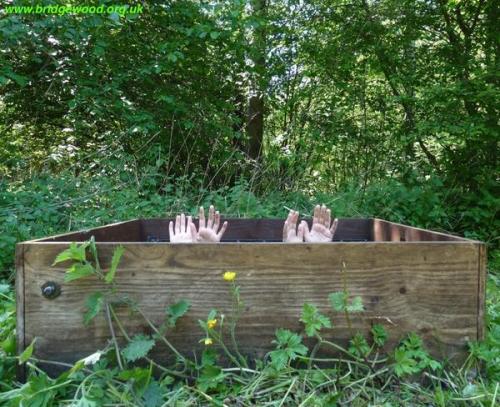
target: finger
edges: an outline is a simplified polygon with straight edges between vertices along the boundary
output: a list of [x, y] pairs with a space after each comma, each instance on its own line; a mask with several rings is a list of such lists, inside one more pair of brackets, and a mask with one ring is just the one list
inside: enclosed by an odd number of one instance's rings
[[216, 211], [215, 214], [215, 219], [213, 229], [216, 233], [218, 231], [220, 224], [220, 215], [219, 211]]
[[199, 212], [199, 228], [205, 228], [206, 226], [205, 216], [204, 212], [204, 208], [202, 207], [200, 207]]
[[298, 227], [298, 230], [297, 237], [300, 238], [301, 241], [304, 241], [304, 232], [305, 234], [304, 227], [304, 221], [302, 221]]
[[[321, 224], [324, 225], [325, 225], [327, 213], [327, 209], [325, 205], [323, 204], [321, 208]], [[329, 224], [328, 227], [330, 226]]]
[[316, 205], [314, 209], [313, 216], [313, 224], [315, 224], [319, 222], [320, 209], [320, 205]]
[[305, 242], [309, 242], [310, 240], [310, 233], [308, 225], [306, 221], [302, 221], [301, 224], [303, 226], [304, 240]]
[[169, 224], [169, 236], [171, 242], [173, 235], [174, 237], [174, 228], [173, 221], [170, 221]]
[[180, 217], [181, 233], [185, 233], [186, 231], [186, 218], [184, 213], [182, 213]]
[[193, 224], [192, 217], [193, 216], [187, 216], [186, 223], [186, 232], [189, 232], [191, 227], [190, 225]]
[[284, 242], [287, 241], [288, 235], [288, 219], [289, 219], [291, 215], [290, 213], [287, 219], [284, 223], [283, 230], [283, 240]]
[[330, 209], [327, 209], [326, 211], [326, 215], [325, 219], [324, 224], [326, 227], [326, 228], [330, 228], [331, 224], [331, 213]]
[[175, 229], [176, 233], [180, 233], [180, 223], [181, 225], [180, 219], [180, 215], [178, 215], [176, 216]]
[[330, 230], [332, 234], [332, 236], [334, 236], [338, 226], [338, 220], [339, 219], [335, 218], [331, 227]]
[[209, 228], [213, 228], [214, 220], [214, 207], [212, 204], [209, 209], [209, 214], [207, 226]]
[[291, 223], [294, 215], [294, 211], [292, 210], [290, 210], [286, 220], [286, 222]]
[[297, 224], [299, 216], [299, 212], [298, 211], [294, 211], [293, 217], [293, 221], [292, 225], [295, 230], [297, 228]]
[[195, 224], [191, 222], [189, 225], [190, 230], [192, 239], [193, 242], [197, 242], [199, 239], [198, 240], [198, 235]]
[[228, 226], [228, 222], [226, 220], [223, 224], [221, 229], [219, 233], [217, 234], [218, 240], [219, 242], [222, 238], [222, 237], [226, 230]]

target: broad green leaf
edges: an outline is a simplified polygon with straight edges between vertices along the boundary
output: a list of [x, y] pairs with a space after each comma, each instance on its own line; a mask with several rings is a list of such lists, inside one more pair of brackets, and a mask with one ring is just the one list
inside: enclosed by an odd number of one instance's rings
[[19, 357], [19, 364], [23, 364], [24, 363], [30, 359], [33, 353], [34, 349], [34, 345], [36, 341], [36, 337], [27, 348], [23, 351]]
[[53, 264], [54, 265], [69, 260], [73, 260], [79, 262], [84, 262], [86, 258], [86, 249], [88, 245], [87, 243], [82, 243], [84, 244], [79, 245], [75, 242], [71, 242], [69, 248], [58, 254]]
[[280, 370], [286, 367], [287, 364], [289, 360], [289, 358], [288, 354], [285, 350], [279, 349], [271, 352], [270, 351], [271, 362], [273, 366], [276, 370]]
[[112, 258], [110, 270], [108, 272], [105, 276], [105, 280], [108, 284], [109, 283], [113, 282], [117, 269], [118, 265], [125, 250], [123, 246], [118, 246], [114, 251]]
[[84, 322], [86, 325], [89, 324], [92, 319], [95, 318], [102, 309], [104, 302], [104, 295], [100, 292], [95, 292], [88, 297], [86, 303], [86, 307], [87, 311], [84, 315]]
[[304, 303], [302, 313], [300, 321], [304, 323], [307, 336], [312, 337], [324, 327], [329, 328], [332, 326], [330, 320], [325, 316], [320, 313], [318, 309], [315, 305]]
[[374, 324], [371, 329], [371, 332], [374, 343], [379, 347], [383, 346], [385, 343], [387, 339], [388, 335], [384, 327], [380, 324]]
[[174, 327], [176, 323], [179, 318], [186, 314], [190, 307], [190, 303], [185, 300], [181, 300], [176, 303], [171, 305], [167, 308], [167, 312], [168, 320], [167, 322], [169, 327]]
[[345, 310], [347, 298], [344, 292], [336, 292], [329, 295], [329, 300], [331, 305], [334, 311], [341, 312]]
[[74, 263], [66, 272], [64, 279], [65, 282], [69, 282], [83, 278], [94, 274], [95, 272], [94, 268], [88, 263], [83, 264], [79, 263]]
[[127, 361], [132, 362], [144, 357], [145, 357], [154, 346], [155, 345], [155, 341], [149, 337], [141, 334], [133, 337], [131, 341], [122, 351], [123, 356]]
[[359, 296], [357, 296], [353, 298], [351, 303], [347, 305], [346, 310], [353, 313], [356, 312], [362, 312], [364, 309], [362, 298]]

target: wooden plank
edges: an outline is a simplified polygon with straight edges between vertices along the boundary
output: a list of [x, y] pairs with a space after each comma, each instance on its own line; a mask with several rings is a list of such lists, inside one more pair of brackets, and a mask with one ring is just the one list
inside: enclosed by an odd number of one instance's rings
[[[25, 309], [25, 287], [24, 283], [25, 279], [24, 260], [24, 244], [21, 243], [16, 245], [15, 259], [16, 277], [15, 283], [16, 293], [16, 345], [18, 354], [22, 353], [26, 346], [25, 339], [25, 317], [24, 313]], [[26, 370], [24, 365], [20, 365], [17, 369], [18, 380], [24, 381], [26, 376]]]
[[485, 319], [486, 315], [486, 291], [487, 269], [487, 249], [486, 244], [482, 243], [477, 244], [478, 252], [478, 333], [477, 340], [484, 340], [486, 333], [486, 323]]
[[[224, 242], [239, 241], [256, 241], [260, 240], [282, 242], [284, 219], [243, 219], [223, 218], [222, 222], [227, 220], [229, 225], [223, 239]], [[353, 240], [360, 241], [367, 241], [371, 239], [372, 219], [351, 219], [341, 218], [334, 238], [335, 241]], [[173, 219], [142, 219], [143, 240], [154, 239], [165, 241], [169, 241], [168, 224]], [[198, 220], [194, 219], [194, 223], [198, 228]], [[308, 224], [311, 225], [312, 220], [308, 218]]]
[[[304, 302], [313, 303], [333, 319], [335, 328], [325, 334], [326, 338], [345, 344], [356, 330], [367, 334], [374, 322], [384, 325], [390, 336], [388, 347], [396, 345], [407, 332], [414, 331], [421, 335], [433, 355], [458, 360], [466, 354], [466, 342], [478, 338], [478, 257], [476, 245], [468, 242], [386, 243], [367, 242], [288, 245], [280, 243], [236, 243], [208, 244], [124, 243], [126, 250], [117, 275], [118, 292], [133, 298], [148, 317], [157, 324], [163, 321], [165, 307], [181, 299], [190, 300], [192, 308], [176, 329], [167, 336], [184, 353], [190, 355], [201, 348], [199, 341], [203, 336], [196, 320], [205, 318], [213, 307], [228, 316], [232, 307], [227, 284], [221, 277], [224, 271], [236, 270], [245, 308], [237, 333], [242, 352], [259, 358], [271, 349], [275, 330], [282, 327], [301, 332], [300, 313]], [[85, 299], [91, 293], [104, 289], [103, 284], [92, 278], [64, 284], [64, 266], [50, 266], [57, 254], [68, 246], [61, 243], [29, 243], [25, 250], [25, 344], [38, 337], [36, 353], [41, 358], [72, 362], [104, 347], [109, 337], [107, 323], [102, 315], [85, 328], [82, 323]], [[343, 316], [330, 310], [327, 298], [330, 293], [342, 290], [344, 275], [340, 272], [342, 261], [347, 265], [345, 276], [350, 294], [362, 296], [367, 311], [354, 318], [351, 331]], [[120, 307], [117, 311], [129, 333], [151, 333], [145, 323], [136, 315], [131, 315], [127, 309]], [[40, 287], [48, 280], [59, 282], [63, 288], [60, 297], [50, 301], [41, 296]], [[98, 243], [103, 267], [108, 267], [115, 244]], [[160, 360], [169, 353], [160, 348], [157, 356]]]
[[125, 221], [81, 231], [67, 233], [39, 239], [29, 241], [32, 242], [69, 242], [74, 241], [78, 242], [88, 240], [91, 236], [95, 237], [96, 241], [109, 242], [140, 242], [142, 237], [140, 220], [134, 219], [135, 220]]
[[410, 242], [423, 241], [459, 241], [476, 242], [473, 240], [467, 239], [449, 234], [408, 226], [375, 218], [373, 221], [373, 235], [375, 241], [406, 241]]

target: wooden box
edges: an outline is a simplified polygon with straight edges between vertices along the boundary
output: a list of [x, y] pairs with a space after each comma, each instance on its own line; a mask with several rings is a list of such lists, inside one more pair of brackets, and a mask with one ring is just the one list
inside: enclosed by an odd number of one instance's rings
[[[304, 330], [299, 320], [303, 303], [312, 303], [333, 320], [334, 328], [325, 334], [328, 339], [345, 343], [352, 335], [342, 314], [334, 313], [328, 304], [328, 294], [343, 290], [343, 277], [351, 296], [362, 296], [365, 311], [352, 317], [353, 330], [367, 333], [374, 323], [383, 324], [389, 335], [388, 348], [395, 345], [409, 332], [420, 334], [432, 355], [459, 360], [465, 355], [467, 342], [482, 339], [484, 334], [486, 256], [484, 243], [445, 234], [414, 228], [377, 219], [340, 219], [334, 242], [318, 244], [285, 244], [281, 242], [283, 220], [265, 220], [229, 219], [229, 227], [221, 244], [169, 244], [167, 218], [129, 221], [89, 230], [20, 243], [17, 247], [17, 337], [19, 353], [36, 337], [35, 355], [41, 359], [72, 363], [106, 346], [110, 337], [109, 330], [104, 314], [97, 317], [86, 327], [82, 321], [87, 295], [102, 289], [103, 284], [91, 277], [68, 283], [64, 283], [65, 263], [52, 266], [56, 255], [73, 243], [95, 237], [102, 268], [108, 268], [115, 246], [122, 245], [126, 249], [116, 275], [118, 291], [137, 301], [141, 310], [156, 324], [164, 321], [166, 307], [183, 298], [191, 303], [191, 309], [167, 336], [176, 347], [189, 356], [203, 347], [199, 342], [204, 336], [197, 320], [205, 320], [210, 308], [228, 314], [231, 306], [228, 284], [221, 278], [225, 271], [235, 271], [245, 307], [236, 332], [241, 351], [251, 357], [261, 357], [270, 350], [276, 329], [282, 327], [298, 332]], [[124, 307], [116, 310], [129, 333], [152, 333], [141, 318]], [[42, 296], [41, 287], [50, 280], [61, 286], [60, 296], [52, 300]], [[159, 360], [169, 356], [168, 350], [157, 348], [155, 355]]]

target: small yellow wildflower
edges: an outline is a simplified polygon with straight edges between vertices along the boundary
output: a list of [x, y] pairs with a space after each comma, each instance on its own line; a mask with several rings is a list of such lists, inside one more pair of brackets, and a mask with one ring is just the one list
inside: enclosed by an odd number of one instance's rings
[[207, 325], [208, 329], [214, 329], [217, 324], [217, 319], [211, 319], [207, 321]]
[[207, 346], [209, 346], [213, 344], [213, 340], [210, 338], [205, 338], [204, 343]]
[[223, 279], [226, 281], [231, 282], [235, 280], [236, 276], [236, 272], [226, 271], [223, 276]]

